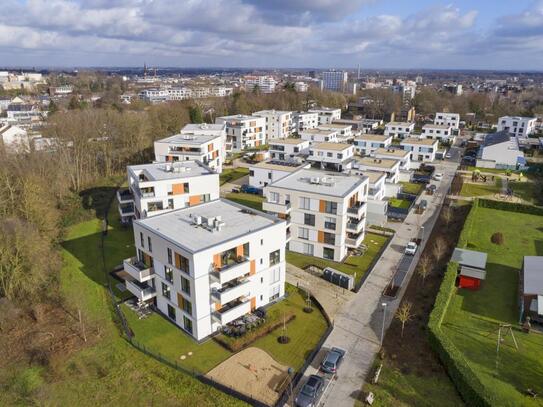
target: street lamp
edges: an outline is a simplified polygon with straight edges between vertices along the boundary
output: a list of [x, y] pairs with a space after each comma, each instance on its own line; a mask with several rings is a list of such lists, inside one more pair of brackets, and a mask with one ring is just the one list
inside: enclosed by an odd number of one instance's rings
[[384, 332], [386, 316], [386, 311], [387, 303], [384, 302], [381, 304], [383, 308], [383, 317], [381, 335], [381, 339], [380, 344], [382, 348], [384, 336]]

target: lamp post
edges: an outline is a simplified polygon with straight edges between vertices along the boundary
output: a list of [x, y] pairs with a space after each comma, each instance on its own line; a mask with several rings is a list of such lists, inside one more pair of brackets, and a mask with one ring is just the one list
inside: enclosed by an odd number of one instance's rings
[[384, 337], [384, 332], [386, 316], [386, 311], [387, 303], [384, 302], [381, 304], [383, 308], [383, 317], [381, 335], [381, 339], [380, 344], [382, 348]]

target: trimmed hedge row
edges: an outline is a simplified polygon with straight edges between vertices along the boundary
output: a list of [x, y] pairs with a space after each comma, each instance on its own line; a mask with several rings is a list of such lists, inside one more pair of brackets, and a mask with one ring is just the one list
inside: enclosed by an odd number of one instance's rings
[[485, 208], [495, 209], [508, 211], [536, 215], [543, 216], [543, 207], [539, 207], [535, 206], [516, 203], [499, 201], [489, 200], [483, 199], [479, 199], [478, 205]]
[[447, 336], [441, 330], [441, 325], [452, 297], [455, 292], [455, 283], [457, 275], [458, 264], [450, 261], [445, 274], [439, 292], [436, 298], [435, 304], [429, 318], [429, 341], [432, 348], [439, 356], [456, 388], [467, 405], [474, 406], [488, 407], [495, 405], [495, 401], [472, 370], [462, 353]]

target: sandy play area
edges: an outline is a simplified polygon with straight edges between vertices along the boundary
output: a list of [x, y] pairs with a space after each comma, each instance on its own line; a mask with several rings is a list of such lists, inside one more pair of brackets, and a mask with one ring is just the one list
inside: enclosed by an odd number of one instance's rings
[[266, 352], [258, 348], [250, 347], [239, 352], [223, 362], [210, 371], [207, 376], [223, 384], [251, 397], [267, 404], [272, 405], [276, 402], [280, 395], [276, 390], [284, 380], [287, 375], [287, 367], [278, 363]]

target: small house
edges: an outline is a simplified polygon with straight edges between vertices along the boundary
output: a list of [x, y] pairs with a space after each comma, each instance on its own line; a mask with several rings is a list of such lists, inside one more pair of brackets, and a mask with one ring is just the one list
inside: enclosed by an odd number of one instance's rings
[[465, 249], [455, 248], [451, 260], [459, 264], [459, 268], [458, 287], [467, 289], [476, 290], [480, 288], [481, 281], [485, 280], [486, 276], [486, 271], [487, 253], [469, 250]]
[[543, 322], [543, 256], [524, 256], [523, 267], [521, 275], [521, 292], [522, 298], [521, 305], [524, 316], [530, 316], [533, 321]]

